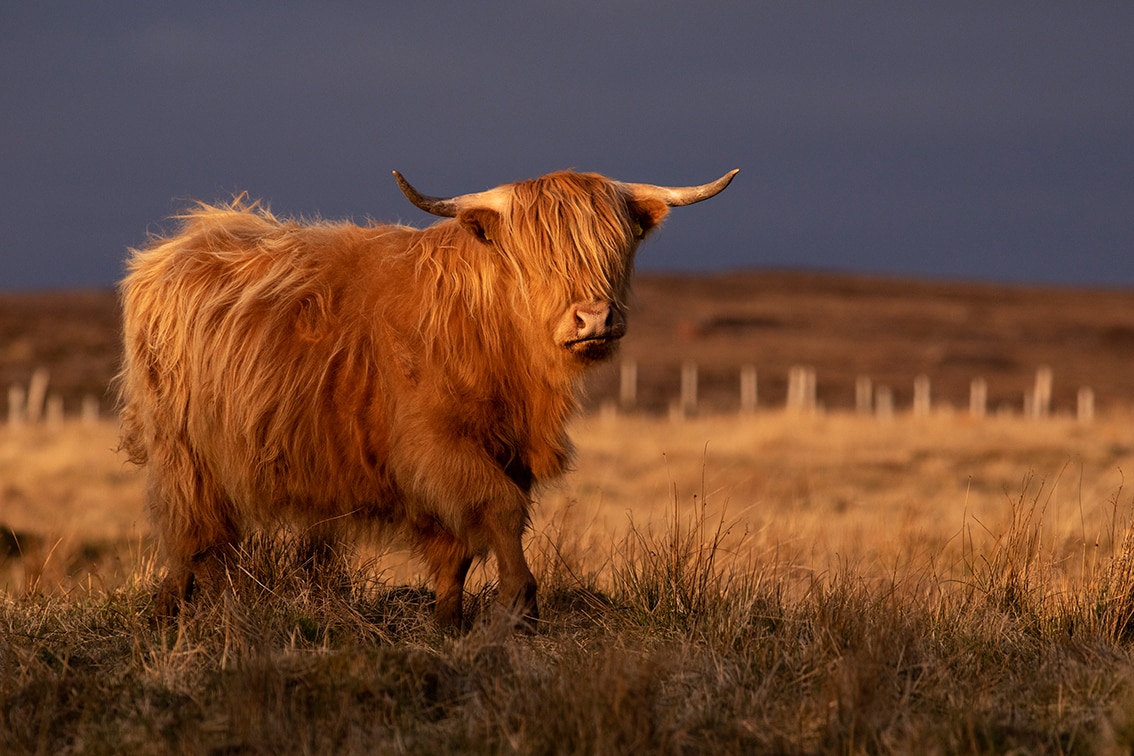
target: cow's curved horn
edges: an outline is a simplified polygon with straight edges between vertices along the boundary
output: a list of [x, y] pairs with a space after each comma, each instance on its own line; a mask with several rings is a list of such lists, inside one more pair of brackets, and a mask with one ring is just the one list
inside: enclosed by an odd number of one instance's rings
[[428, 213], [443, 217], [456, 217], [462, 209], [470, 207], [483, 207], [499, 210], [503, 208], [506, 197], [498, 188], [482, 192], [462, 195], [446, 198], [435, 197], [424, 195], [417, 191], [396, 169], [393, 174], [403, 194], [418, 208]]
[[625, 185], [635, 197], [655, 199], [660, 200], [670, 207], [689, 205], [711, 198], [725, 189], [740, 169], [734, 169], [715, 181], [700, 186], [678, 187], [667, 187], [648, 184], [629, 184]]
[[420, 209], [431, 214], [443, 217], [454, 217], [459, 213], [461, 197], [441, 198], [423, 195], [414, 188], [396, 169], [393, 174], [400, 189], [410, 202]]

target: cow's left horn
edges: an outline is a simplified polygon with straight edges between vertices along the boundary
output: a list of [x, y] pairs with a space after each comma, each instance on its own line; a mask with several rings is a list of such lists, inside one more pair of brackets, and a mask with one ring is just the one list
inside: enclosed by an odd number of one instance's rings
[[711, 198], [725, 189], [740, 169], [734, 169], [715, 181], [700, 186], [678, 187], [667, 187], [648, 184], [625, 184], [634, 196], [660, 200], [670, 207], [689, 205]]

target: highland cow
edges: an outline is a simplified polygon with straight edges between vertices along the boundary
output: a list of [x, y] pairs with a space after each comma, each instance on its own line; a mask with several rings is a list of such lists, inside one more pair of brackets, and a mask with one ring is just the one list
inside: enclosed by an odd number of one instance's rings
[[599, 175], [566, 171], [465, 196], [437, 198], [421, 195], [395, 172], [397, 183], [415, 206], [446, 219], [426, 228], [280, 220], [259, 204], [238, 199], [226, 206], [199, 205], [180, 217], [177, 231], [133, 251], [122, 288], [125, 362], [118, 381], [122, 408], [122, 445], [135, 463], [147, 465], [147, 503], [167, 568], [156, 598], [157, 612], [171, 616], [189, 598], [196, 574], [223, 559], [244, 534], [273, 522], [355, 522], [402, 536], [427, 563], [436, 590], [435, 617], [443, 625], [461, 625], [465, 578], [474, 557], [491, 551], [498, 563], [500, 603], [530, 623], [537, 618], [536, 583], [524, 556], [522, 540], [536, 486], [565, 472], [573, 451], [564, 427], [576, 408], [583, 369], [610, 356], [624, 333], [631, 273], [638, 242], [661, 222], [670, 208], [710, 198], [728, 186], [736, 170], [704, 186], [675, 188], [617, 182]]

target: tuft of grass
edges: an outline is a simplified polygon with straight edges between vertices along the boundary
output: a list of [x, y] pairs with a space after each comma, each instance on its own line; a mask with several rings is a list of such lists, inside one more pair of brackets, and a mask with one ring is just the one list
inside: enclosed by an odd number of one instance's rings
[[695, 496], [689, 513], [683, 513], [675, 487], [662, 532], [657, 534], [650, 525], [639, 528], [631, 516], [629, 531], [616, 551], [612, 572], [613, 593], [630, 609], [635, 619], [647, 627], [689, 630], [710, 619], [735, 580], [730, 564], [717, 561], [728, 557], [723, 541], [730, 532], [722, 516], [714, 524], [709, 521], [704, 497], [699, 504]]

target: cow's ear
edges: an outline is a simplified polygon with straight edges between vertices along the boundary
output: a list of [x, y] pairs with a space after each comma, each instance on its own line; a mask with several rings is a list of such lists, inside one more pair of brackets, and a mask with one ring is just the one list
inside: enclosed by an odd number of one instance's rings
[[497, 238], [502, 219], [496, 211], [484, 208], [470, 208], [461, 211], [457, 217], [463, 228], [483, 243], [491, 243]]
[[661, 224], [669, 211], [669, 207], [664, 202], [654, 199], [633, 199], [628, 204], [628, 209], [630, 214], [632, 230], [639, 239], [644, 237], [649, 231]]

